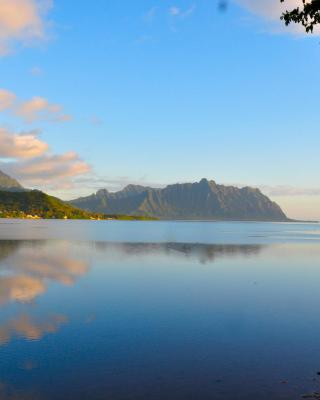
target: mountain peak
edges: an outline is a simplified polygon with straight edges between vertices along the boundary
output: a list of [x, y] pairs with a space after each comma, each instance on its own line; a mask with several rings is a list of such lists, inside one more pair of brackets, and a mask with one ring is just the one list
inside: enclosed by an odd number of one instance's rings
[[109, 193], [107, 189], [101, 189], [97, 191], [96, 194], [99, 198], [100, 197], [108, 195]]
[[149, 188], [146, 187], [141, 185], [130, 184], [126, 186], [122, 189], [122, 192], [139, 192], [144, 191]]
[[11, 191], [16, 190], [22, 190], [23, 188], [21, 184], [15, 179], [10, 177], [10, 176], [1, 171], [0, 172], [0, 190], [7, 190]]
[[203, 186], [207, 186], [214, 187], [216, 186], [216, 182], [213, 180], [209, 180], [205, 178], [203, 178], [197, 183]]

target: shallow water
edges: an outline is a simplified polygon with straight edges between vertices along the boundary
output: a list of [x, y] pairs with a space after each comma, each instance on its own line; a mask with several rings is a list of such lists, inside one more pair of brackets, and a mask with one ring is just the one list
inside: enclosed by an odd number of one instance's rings
[[320, 391], [320, 317], [320, 227], [316, 224], [172, 222], [48, 221], [24, 221], [4, 220], [0, 225], [0, 399], [266, 399], [299, 399], [304, 394]]

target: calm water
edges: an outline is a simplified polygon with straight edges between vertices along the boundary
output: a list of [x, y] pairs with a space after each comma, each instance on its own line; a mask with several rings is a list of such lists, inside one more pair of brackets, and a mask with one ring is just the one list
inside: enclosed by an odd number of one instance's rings
[[302, 395], [320, 390], [320, 307], [320, 226], [315, 224], [229, 223], [189, 222], [20, 221], [4, 220], [0, 225], [0, 399], [112, 399], [234, 399], [300, 399]]

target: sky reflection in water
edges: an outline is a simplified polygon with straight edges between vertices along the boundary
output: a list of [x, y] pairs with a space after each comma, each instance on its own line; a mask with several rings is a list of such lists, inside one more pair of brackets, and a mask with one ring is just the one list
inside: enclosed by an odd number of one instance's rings
[[211, 244], [184, 242], [125, 242], [50, 240], [0, 240], [0, 399], [64, 399], [77, 398], [100, 399], [187, 399], [298, 399], [303, 394], [320, 389], [316, 372], [320, 370], [320, 318], [318, 310], [320, 295], [318, 288], [320, 246], [310, 241], [300, 243]]

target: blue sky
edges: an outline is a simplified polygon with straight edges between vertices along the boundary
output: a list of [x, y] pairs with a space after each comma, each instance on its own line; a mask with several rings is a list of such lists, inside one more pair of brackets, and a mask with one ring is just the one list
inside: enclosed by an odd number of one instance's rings
[[[1, 6], [0, 11], [0, 87], [4, 90], [3, 99], [12, 101], [1, 107], [0, 91], [0, 144], [10, 142], [13, 147], [1, 153], [1, 169], [15, 176], [28, 186], [42, 189], [65, 198], [88, 194], [102, 187], [115, 191], [129, 183], [151, 184], [157, 186], [178, 182], [194, 181], [206, 177], [220, 183], [258, 186], [280, 204], [290, 216], [300, 218], [320, 218], [319, 150], [320, 146], [319, 124], [320, 48], [318, 35], [304, 36], [297, 28], [287, 29], [278, 22], [280, 7], [277, 0], [247, 0], [231, 1], [226, 12], [219, 12], [215, 0], [173, 1], [145, 0], [116, 2], [105, 0], [69, 2], [58, 0], [53, 1], [14, 0], [16, 7], [28, 7], [23, 23], [31, 25], [31, 29], [19, 30], [14, 23], [1, 36]], [[288, 0], [291, 5], [299, 0]]]

